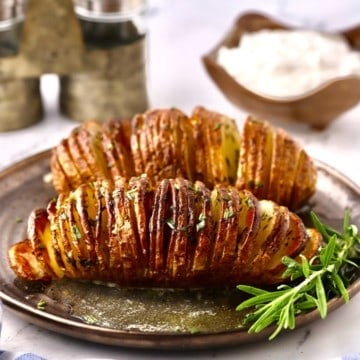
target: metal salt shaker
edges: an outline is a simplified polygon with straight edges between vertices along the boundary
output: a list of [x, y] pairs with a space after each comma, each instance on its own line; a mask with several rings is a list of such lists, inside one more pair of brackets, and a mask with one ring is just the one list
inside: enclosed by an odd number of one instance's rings
[[106, 121], [112, 118], [131, 117], [138, 112], [142, 112], [148, 108], [148, 101], [146, 75], [146, 33], [144, 15], [146, 4], [145, 0], [74, 0], [74, 9], [79, 20], [87, 53], [83, 72], [61, 77], [60, 106], [63, 113], [74, 120], [83, 121], [91, 119], [101, 121]]
[[[42, 105], [40, 91], [40, 82], [39, 78], [15, 78], [10, 74], [0, 73], [0, 131], [6, 131], [13, 130], [25, 127], [41, 119], [42, 115]], [[19, 48], [19, 44], [26, 5], [26, 0], [2, 0], [0, 3], [0, 61], [5, 58], [18, 56]]]

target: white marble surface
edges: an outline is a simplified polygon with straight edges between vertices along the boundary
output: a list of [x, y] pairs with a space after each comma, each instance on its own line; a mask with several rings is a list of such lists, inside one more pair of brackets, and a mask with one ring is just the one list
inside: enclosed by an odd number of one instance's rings
[[[245, 114], [231, 105], [221, 94], [208, 77], [199, 58], [217, 43], [236, 17], [242, 12], [248, 10], [260, 10], [292, 24], [327, 30], [339, 29], [360, 23], [360, 2], [356, 0], [287, 1], [283, 0], [229, 0], [225, 1], [213, 0], [171, 0], [151, 0], [150, 4], [149, 25], [149, 90], [152, 107], [163, 107], [176, 106], [189, 113], [194, 106], [200, 104], [235, 117], [241, 126]], [[0, 349], [16, 352], [33, 351], [48, 359], [93, 358], [136, 359], [198, 358], [202, 359], [219, 358], [223, 359], [332, 359], [345, 354], [360, 352], [358, 337], [360, 330], [360, 296], [358, 295], [347, 305], [330, 314], [327, 319], [283, 335], [274, 341], [225, 349], [186, 354], [128, 350], [83, 342], [52, 333], [22, 321], [6, 310], [3, 315]], [[311, 155], [331, 165], [360, 185], [360, 163], [357, 155], [360, 151], [360, 105], [334, 121], [325, 131], [317, 132], [302, 124], [279, 123], [275, 124], [285, 128], [303, 144]], [[0, 170], [23, 158], [57, 144], [76, 124], [60, 115], [57, 106], [58, 84], [55, 75], [46, 75], [42, 81], [42, 90], [45, 101], [46, 115], [43, 121], [29, 128], [7, 133], [0, 133]]]

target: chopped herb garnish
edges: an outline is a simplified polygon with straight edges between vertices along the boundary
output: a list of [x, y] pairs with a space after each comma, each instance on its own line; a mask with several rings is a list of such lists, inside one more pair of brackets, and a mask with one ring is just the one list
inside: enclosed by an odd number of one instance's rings
[[168, 225], [170, 229], [174, 230], [175, 228], [174, 220], [171, 218], [169, 218], [165, 220], [166, 224]]
[[262, 181], [249, 180], [248, 183], [248, 187], [251, 189], [259, 189], [263, 187], [264, 186], [262, 182]]
[[182, 227], [181, 227], [180, 231], [187, 233], [189, 231], [189, 227], [188, 226], [184, 226]]
[[59, 218], [63, 220], [67, 220], [67, 215], [65, 213], [61, 213], [59, 216]]
[[218, 122], [220, 123], [215, 124], [214, 129], [215, 131], [221, 128], [222, 124], [223, 123]]
[[41, 299], [37, 304], [37, 309], [41, 310], [45, 310], [46, 306], [47, 306], [47, 302], [43, 299]]
[[84, 315], [83, 317], [82, 315], [82, 320], [86, 323], [90, 325], [93, 325], [98, 323], [98, 319], [95, 316], [91, 315]]
[[247, 207], [252, 208], [254, 205], [252, 200], [250, 199], [252, 198], [246, 197], [244, 200], [245, 203]]
[[134, 196], [132, 196], [136, 193], [137, 189], [136, 188], [132, 188], [134, 189], [129, 190], [126, 192], [126, 196], [130, 201], [134, 200]]
[[202, 213], [199, 216], [198, 221], [196, 225], [196, 232], [198, 232], [203, 229], [204, 229], [206, 222], [206, 215]]
[[226, 208], [224, 212], [224, 214], [223, 218], [226, 220], [228, 220], [235, 216], [235, 215], [234, 211], [228, 208]]
[[23, 221], [23, 219], [19, 217], [16, 217], [15, 221], [17, 222], [15, 223], [22, 223]]
[[72, 228], [72, 232], [76, 240], [80, 240], [82, 236], [80, 231], [77, 225], [73, 225]]
[[194, 327], [190, 329], [190, 333], [193, 334], [195, 334], [200, 333], [200, 329], [196, 327]]

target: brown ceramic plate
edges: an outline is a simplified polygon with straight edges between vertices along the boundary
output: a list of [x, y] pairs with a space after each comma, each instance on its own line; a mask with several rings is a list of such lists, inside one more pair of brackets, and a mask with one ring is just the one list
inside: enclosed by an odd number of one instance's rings
[[[338, 116], [360, 102], [360, 77], [356, 75], [336, 78], [321, 85], [317, 88], [301, 95], [287, 98], [280, 98], [260, 95], [239, 84], [224, 68], [217, 63], [217, 52], [223, 46], [230, 48], [238, 46], [241, 36], [246, 32], [252, 32], [264, 29], [294, 29], [260, 13], [248, 13], [239, 17], [233, 24], [229, 31], [217, 45], [203, 57], [203, 62], [208, 73], [214, 82], [226, 97], [235, 105], [255, 115], [261, 116], [269, 120], [298, 121], [308, 123], [317, 128], [323, 128]], [[360, 50], [360, 26], [339, 32], [345, 37], [353, 49]]]
[[[235, 311], [235, 307], [241, 300], [237, 291], [222, 292], [206, 291], [179, 291], [147, 289], [122, 289], [100, 285], [68, 281], [56, 283], [46, 288], [29, 287], [25, 284], [17, 281], [8, 265], [6, 252], [9, 246], [25, 237], [26, 229], [26, 220], [32, 208], [45, 206], [49, 199], [55, 195], [53, 189], [43, 181], [43, 176], [49, 172], [49, 152], [43, 152], [14, 165], [0, 173], [0, 230], [1, 234], [0, 251], [0, 297], [4, 305], [17, 315], [34, 324], [59, 333], [99, 343], [138, 348], [169, 349], [196, 349], [248, 343], [267, 338], [273, 329], [269, 328], [259, 334], [248, 334], [246, 328], [239, 326], [242, 314]], [[339, 228], [346, 208], [352, 209], [352, 221], [356, 224], [360, 224], [360, 189], [349, 180], [323, 163], [317, 162], [319, 178], [317, 191], [310, 204], [322, 219], [334, 227]], [[320, 318], [318, 312], [314, 311], [297, 317], [297, 326], [302, 326]], [[349, 289], [351, 297], [360, 290], [360, 279], [356, 279]], [[343, 304], [342, 299], [334, 298], [329, 303], [329, 310], [332, 311]], [[47, 304], [45, 310], [38, 310], [37, 305], [41, 299], [45, 299]]]

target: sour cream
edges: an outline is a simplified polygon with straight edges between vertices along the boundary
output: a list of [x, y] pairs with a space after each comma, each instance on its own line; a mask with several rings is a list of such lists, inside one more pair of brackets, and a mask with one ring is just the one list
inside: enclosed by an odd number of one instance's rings
[[259, 94], [272, 97], [288, 97], [300, 95], [315, 88], [329, 80], [350, 75], [360, 75], [360, 52], [352, 49], [343, 37], [336, 35], [330, 35], [308, 30], [262, 30], [257, 32], [247, 33], [242, 36], [238, 47], [232, 48], [221, 47], [218, 53], [218, 63], [243, 86]]

